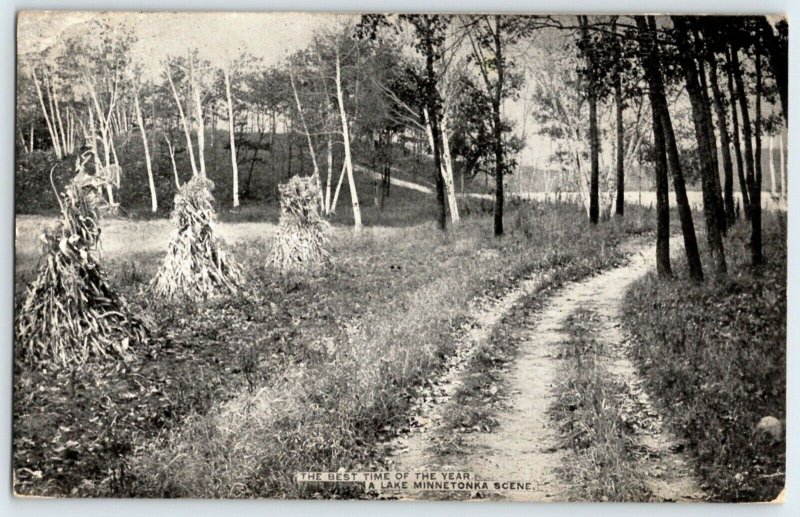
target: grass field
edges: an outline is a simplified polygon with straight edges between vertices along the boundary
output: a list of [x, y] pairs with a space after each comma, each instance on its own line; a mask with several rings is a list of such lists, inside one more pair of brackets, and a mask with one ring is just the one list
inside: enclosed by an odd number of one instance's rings
[[[491, 234], [491, 201], [462, 200], [463, 223], [444, 234], [434, 227], [436, 207], [431, 195], [394, 187], [383, 211], [372, 205], [373, 182], [363, 174], [355, 175], [365, 229], [354, 237], [350, 195], [345, 183], [328, 234], [334, 260], [330, 270], [315, 276], [278, 277], [265, 267], [279, 215], [268, 184], [255, 183], [264, 195], [231, 210], [224, 175], [217, 184], [218, 232], [244, 267], [246, 284], [240, 293], [200, 303], [160, 303], [145, 290], [155, 273], [173, 229], [165, 214], [171, 206], [169, 189], [160, 193], [161, 212], [155, 218], [136, 202], [118, 218], [104, 220], [100, 260], [110, 278], [151, 330], [151, 342], [125, 365], [94, 364], [70, 371], [14, 369], [14, 489], [20, 494], [97, 496], [314, 497], [319, 494], [292, 482], [295, 471], [368, 470], [383, 468], [379, 443], [401, 425], [416, 388], [437, 373], [453, 350], [455, 334], [468, 317], [470, 302], [480, 295], [500, 293], [531, 272], [548, 273], [547, 290], [620, 263], [620, 244], [630, 236], [652, 230], [653, 210], [628, 205], [625, 218], [590, 226], [582, 209], [569, 203], [508, 202], [505, 237], [498, 239]], [[726, 242], [732, 276], [725, 282], [694, 286], [683, 279], [682, 258], [674, 261], [679, 277], [670, 283], [650, 277], [631, 291], [627, 314], [630, 331], [638, 339], [637, 364], [678, 433], [689, 440], [708, 490], [718, 499], [768, 499], [783, 483], [783, 443], [768, 443], [752, 431], [758, 419], [769, 414], [785, 420], [785, 214], [765, 216], [767, 266], [754, 272], [747, 267], [746, 224], [735, 226]], [[483, 394], [514, 354], [509, 325], [501, 324], [467, 368], [468, 378], [448, 419], [456, 427], [494, 425]], [[15, 299], [19, 303], [27, 283], [33, 279], [40, 254], [39, 234], [56, 220], [46, 202], [28, 215], [16, 216]], [[341, 485], [323, 496], [360, 495]], [[602, 379], [588, 378], [591, 389], [604, 389]], [[127, 192], [130, 200], [147, 201], [143, 193]], [[38, 180], [28, 177], [26, 196], [38, 195], [30, 187]], [[422, 169], [402, 177], [419, 181]]]
[[[246, 286], [240, 294], [197, 304], [160, 304], [143, 290], [156, 269], [170, 233], [168, 220], [105, 222], [102, 261], [111, 279], [153, 331], [151, 342], [132, 362], [120, 366], [96, 364], [72, 371], [15, 371], [14, 487], [21, 494], [103, 496], [314, 496], [291, 481], [296, 470], [367, 469], [381, 462], [374, 446], [387, 428], [401, 423], [414, 387], [436, 372], [453, 346], [451, 335], [467, 315], [469, 301], [479, 294], [501, 290], [533, 270], [595, 271], [618, 259], [615, 247], [629, 235], [650, 229], [650, 212], [632, 212], [623, 222], [611, 221], [590, 229], [580, 208], [564, 204], [512, 206], [507, 216], [508, 236], [498, 240], [491, 235], [491, 217], [472, 216], [444, 236], [429, 222], [393, 228], [377, 225], [377, 213], [359, 238], [345, 225], [335, 223], [329, 232], [334, 259], [331, 269], [320, 276], [279, 278], [264, 267], [275, 225], [269, 222], [222, 222], [219, 229], [245, 270]], [[17, 239], [17, 300], [37, 261], [36, 232], [48, 222], [42, 217], [19, 217]], [[420, 199], [398, 193], [383, 215], [420, 221]]]

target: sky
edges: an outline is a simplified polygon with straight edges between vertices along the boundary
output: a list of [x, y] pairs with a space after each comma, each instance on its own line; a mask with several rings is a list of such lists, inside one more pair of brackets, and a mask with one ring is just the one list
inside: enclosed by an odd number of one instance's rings
[[20, 54], [42, 50], [56, 43], [59, 38], [84, 28], [83, 23], [99, 17], [105, 17], [114, 25], [130, 28], [137, 37], [137, 42], [133, 50], [135, 60], [151, 68], [158, 68], [163, 60], [169, 56], [184, 55], [190, 47], [199, 49], [201, 56], [210, 60], [213, 65], [219, 65], [244, 51], [264, 59], [266, 67], [275, 64], [288, 54], [307, 45], [316, 30], [324, 26], [339, 23], [348, 15], [293, 13], [215, 12], [125, 12], [103, 13], [99, 12], [31, 11], [21, 13], [18, 20], [18, 50]]

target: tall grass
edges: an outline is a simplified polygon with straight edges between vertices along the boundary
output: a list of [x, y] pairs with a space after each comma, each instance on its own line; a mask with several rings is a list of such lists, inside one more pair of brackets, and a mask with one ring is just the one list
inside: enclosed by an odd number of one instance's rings
[[607, 364], [613, 352], [606, 349], [607, 345], [594, 338], [597, 316], [591, 311], [579, 310], [568, 317], [564, 330], [569, 334], [563, 353], [562, 379], [558, 386], [558, 395], [551, 409], [555, 421], [559, 423], [563, 445], [568, 450], [569, 458], [563, 465], [563, 473], [569, 484], [570, 499], [578, 501], [614, 501], [625, 502], [650, 500], [652, 495], [638, 470], [642, 465], [634, 453], [635, 445], [634, 430], [626, 407], [633, 399], [626, 385], [610, 372]]
[[[699, 473], [711, 497], [726, 501], [764, 501], [774, 499], [784, 486], [785, 466], [785, 444], [758, 433], [755, 428], [762, 417], [773, 416], [786, 422], [786, 214], [771, 213], [763, 221], [766, 265], [755, 270], [749, 264], [749, 227], [744, 221], [733, 227], [725, 241], [729, 270], [729, 276], [720, 282], [710, 279], [699, 285], [688, 281], [683, 263], [678, 262], [676, 280], [663, 280], [650, 276], [637, 283], [630, 291], [625, 310], [628, 327], [635, 336], [634, 359], [652, 394], [660, 403], [672, 426], [688, 443], [697, 460]], [[706, 254], [703, 263], [711, 263]]]
[[[444, 236], [430, 225], [388, 232], [376, 232], [359, 239], [338, 241], [339, 284], [329, 288], [353, 291], [359, 298], [359, 313], [346, 321], [337, 322], [344, 332], [328, 335], [321, 333], [317, 341], [306, 344], [313, 349], [307, 360], [288, 364], [281, 375], [203, 415], [187, 418], [181, 427], [148, 446], [144, 454], [129, 459], [130, 472], [135, 480], [129, 493], [140, 496], [249, 497], [313, 497], [316, 490], [329, 497], [357, 494], [355, 487], [306, 488], [293, 482], [295, 471], [381, 468], [382, 458], [374, 446], [383, 426], [401, 424], [416, 386], [439, 369], [453, 348], [452, 332], [468, 314], [468, 302], [480, 292], [501, 290], [532, 270], [561, 268], [580, 260], [590, 264], [598, 249], [614, 248], [628, 235], [649, 229], [642, 212], [632, 213], [623, 221], [610, 221], [591, 229], [581, 210], [571, 205], [525, 205], [518, 207], [512, 216], [511, 233], [501, 239], [493, 238], [488, 218], [469, 218]], [[367, 268], [386, 269], [395, 273], [370, 286], [355, 275], [366, 253], [371, 261]], [[376, 297], [374, 289], [391, 291], [392, 297]]]

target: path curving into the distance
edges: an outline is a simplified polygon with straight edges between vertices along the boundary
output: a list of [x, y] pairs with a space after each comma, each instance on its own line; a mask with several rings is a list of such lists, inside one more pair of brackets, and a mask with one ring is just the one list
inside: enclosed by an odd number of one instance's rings
[[[467, 433], [461, 436], [461, 452], [441, 457], [429, 446], [437, 424], [423, 426], [395, 444], [396, 451], [391, 460], [393, 470], [421, 471], [430, 470], [454, 470], [474, 473], [478, 479], [497, 481], [532, 481], [535, 490], [481, 495], [505, 500], [564, 501], [569, 499], [569, 491], [558, 473], [567, 452], [560, 446], [559, 431], [549, 412], [557, 394], [555, 390], [562, 361], [560, 355], [569, 337], [566, 324], [569, 317], [579, 311], [591, 311], [597, 318], [593, 337], [618, 352], [606, 359], [605, 368], [617, 381], [625, 383], [638, 397], [637, 403], [645, 409], [649, 422], [636, 437], [637, 443], [646, 453], [637, 468], [655, 501], [702, 501], [703, 495], [689, 461], [682, 452], [676, 439], [661, 425], [661, 421], [642, 388], [642, 382], [619, 345], [626, 340], [620, 328], [620, 313], [626, 289], [654, 267], [654, 246], [631, 246], [629, 264], [565, 286], [553, 295], [541, 311], [529, 317], [527, 333], [506, 376], [509, 398], [507, 407], [496, 415], [500, 425], [491, 433]], [[529, 281], [510, 295], [515, 303], [525, 291], [532, 292], [536, 284]], [[500, 300], [495, 305], [495, 321], [514, 305]], [[403, 495], [408, 498], [429, 497], [418, 493]], [[459, 384], [457, 379], [448, 382]], [[458, 498], [471, 496], [465, 493]]]

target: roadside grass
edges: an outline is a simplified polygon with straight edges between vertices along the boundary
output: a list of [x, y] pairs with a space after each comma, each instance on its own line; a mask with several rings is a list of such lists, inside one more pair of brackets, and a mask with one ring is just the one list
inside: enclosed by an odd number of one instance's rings
[[[648, 390], [675, 431], [688, 442], [706, 491], [717, 501], [770, 501], [777, 497], [785, 482], [785, 441], [772, 439], [755, 431], [761, 417], [773, 416], [786, 423], [786, 214], [765, 213], [763, 222], [766, 265], [756, 270], [749, 265], [749, 225], [743, 221], [734, 226], [725, 240], [729, 274], [724, 281], [709, 279], [699, 286], [689, 281], [682, 261], [673, 261], [676, 279], [660, 280], [652, 274], [638, 282], [629, 292], [624, 310], [626, 326], [633, 336], [632, 358], [646, 382]], [[703, 264], [711, 262], [706, 253]]]
[[[629, 208], [629, 214], [621, 220], [615, 219], [603, 223], [595, 229], [588, 229], [583, 213], [568, 221], [550, 220], [546, 238], [553, 250], [531, 270], [538, 276], [536, 289], [522, 298], [494, 328], [486, 342], [470, 344], [476, 347], [462, 376], [464, 380], [454, 394], [453, 401], [444, 411], [441, 436], [436, 437], [437, 450], [441, 454], [460, 451], [460, 434], [452, 433], [491, 432], [497, 425], [496, 412], [504, 406], [507, 396], [507, 388], [503, 381], [506, 368], [514, 360], [518, 346], [526, 335], [525, 326], [531, 317], [545, 305], [550, 294], [569, 282], [580, 280], [608, 269], [622, 265], [627, 259], [620, 244], [629, 238], [651, 231], [652, 227], [647, 211]], [[536, 226], [526, 223], [525, 210], [520, 210], [515, 219], [515, 228], [531, 242], [540, 242], [545, 239]]]
[[[316, 489], [297, 486], [293, 480], [294, 471], [376, 468], [382, 459], [374, 446], [385, 426], [401, 425], [415, 387], [437, 370], [454, 345], [451, 336], [466, 316], [468, 300], [480, 294], [502, 290], [536, 268], [557, 268], [571, 261], [570, 235], [582, 233], [569, 228], [586, 225], [581, 209], [572, 205], [526, 205], [509, 209], [509, 234], [500, 240], [492, 237], [490, 218], [470, 216], [444, 236], [431, 224], [402, 228], [367, 227], [359, 238], [345, 228], [333, 227], [330, 234], [335, 263], [325, 275], [281, 278], [264, 268], [273, 226], [265, 223], [231, 223], [227, 226], [232, 252], [245, 267], [246, 285], [241, 293], [200, 303], [161, 304], [143, 291], [162, 258], [161, 239], [169, 239], [167, 221], [119, 222], [115, 232], [107, 232], [103, 263], [111, 279], [153, 331], [151, 342], [133, 362], [118, 366], [91, 364], [72, 371], [14, 371], [14, 486], [17, 493], [29, 495], [120, 496], [313, 497]], [[38, 260], [34, 239], [26, 233], [17, 239], [17, 301]], [[610, 249], [628, 233], [604, 229], [615, 223], [605, 223], [587, 233], [610, 237], [596, 241], [594, 249]], [[636, 232], [648, 229], [644, 210], [631, 229]], [[48, 221], [32, 218], [31, 232]], [[347, 487], [327, 495], [344, 495]]]
[[[330, 289], [351, 294], [357, 301], [351, 317], [337, 320], [343, 331], [335, 335], [321, 335], [307, 346], [317, 352], [304, 361], [287, 362], [280, 376], [272, 378], [252, 393], [245, 393], [207, 413], [195, 415], [157, 441], [151, 442], [143, 455], [128, 458], [129, 472], [134, 481], [130, 494], [147, 496], [260, 497], [335, 497], [361, 495], [358, 487], [298, 485], [293, 475], [300, 471], [372, 470], [385, 467], [379, 442], [386, 429], [407, 426], [407, 410], [420, 384], [437, 372], [456, 345], [452, 335], [466, 319], [468, 302], [477, 295], [502, 290], [537, 268], [558, 268], [569, 262], [572, 252], [567, 240], [582, 232], [570, 228], [579, 224], [586, 228], [583, 212], [573, 205], [526, 206], [516, 216], [519, 221], [504, 239], [494, 239], [488, 218], [469, 218], [443, 238], [432, 226], [409, 229], [370, 239], [353, 239], [348, 266], [364, 265], [368, 271], [388, 271], [390, 280], [381, 274], [383, 284], [360, 291], [358, 276], [366, 273], [348, 268], [336, 285], [314, 284], [314, 292], [325, 293]], [[621, 230], [607, 230], [608, 223], [587, 233], [594, 234], [592, 250], [612, 248], [627, 235]], [[647, 223], [631, 226], [644, 232]], [[359, 251], [372, 255], [366, 262]], [[601, 234], [609, 238], [598, 242]]]
[[633, 399], [624, 383], [618, 381], [603, 363], [610, 354], [603, 344], [592, 338], [595, 314], [590, 311], [580, 310], [568, 317], [564, 330], [569, 336], [561, 355], [563, 362], [561, 366], [562, 379], [557, 388], [557, 397], [551, 409], [552, 418], [559, 424], [562, 443], [569, 455], [563, 464], [563, 475], [568, 483], [570, 500], [578, 501], [641, 502], [651, 500], [651, 493], [643, 481], [642, 473], [638, 468], [636, 445], [628, 407]]

